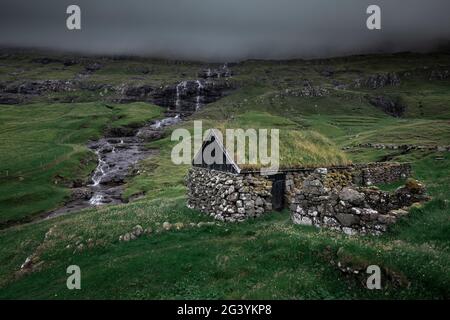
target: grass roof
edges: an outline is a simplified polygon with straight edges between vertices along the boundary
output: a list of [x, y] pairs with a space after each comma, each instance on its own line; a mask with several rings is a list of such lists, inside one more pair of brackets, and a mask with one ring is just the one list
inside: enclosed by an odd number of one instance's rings
[[[316, 131], [304, 130], [279, 129], [279, 169], [291, 169], [326, 166], [324, 167], [346, 165], [351, 163], [346, 157], [345, 153], [327, 138]], [[257, 158], [250, 162], [249, 145], [249, 139], [246, 137], [245, 153], [242, 155], [237, 148], [236, 139], [233, 148], [226, 143], [226, 131], [223, 129], [219, 129], [223, 136], [223, 143], [230, 156], [233, 155], [234, 160], [240, 169], [245, 170], [256, 170], [269, 165], [261, 163], [261, 159], [259, 156], [259, 148], [257, 151]], [[271, 139], [269, 130], [267, 151], [270, 158], [271, 156]], [[245, 159], [245, 163], [240, 162], [238, 158]]]

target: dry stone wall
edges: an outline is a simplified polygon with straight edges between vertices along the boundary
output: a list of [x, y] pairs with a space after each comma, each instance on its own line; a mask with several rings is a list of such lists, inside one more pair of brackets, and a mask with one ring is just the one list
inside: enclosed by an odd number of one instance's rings
[[373, 163], [366, 165], [356, 165], [355, 168], [356, 177], [361, 173], [360, 180], [361, 178], [360, 184], [368, 186], [378, 184], [386, 184], [406, 179], [406, 178], [410, 177], [412, 169], [410, 164], [406, 163]]
[[[390, 163], [374, 163], [376, 164], [355, 165], [343, 167], [298, 170], [284, 174], [284, 191], [281, 195], [285, 204], [292, 211], [292, 218], [295, 223], [330, 227], [341, 230], [349, 234], [358, 233], [371, 233], [376, 234], [384, 231], [388, 225], [396, 220], [398, 216], [404, 214], [403, 208], [418, 200], [421, 191], [412, 194], [409, 189], [402, 189], [393, 194], [384, 192], [374, 187], [366, 187], [374, 184], [387, 183], [405, 179], [411, 174], [411, 168], [408, 164]], [[238, 174], [197, 167], [192, 167], [186, 178], [186, 184], [188, 188], [188, 207], [201, 211], [219, 220], [231, 222], [242, 221], [248, 218], [254, 218], [271, 211], [277, 193], [273, 189], [272, 177], [260, 175], [259, 173], [244, 173]]]
[[[362, 186], [368, 186], [382, 184], [386, 184], [404, 180], [411, 176], [412, 170], [410, 164], [406, 163], [387, 162], [385, 163], [374, 163], [353, 165], [342, 167], [337, 167], [317, 170], [326, 170], [327, 174], [324, 183], [326, 187], [342, 187], [351, 185]], [[298, 190], [302, 188], [304, 180], [318, 169], [306, 169], [301, 171], [291, 172], [286, 174], [286, 202], [290, 203]]]
[[327, 186], [328, 173], [327, 169], [318, 169], [304, 180], [292, 199], [290, 207], [294, 224], [311, 225], [338, 230], [350, 235], [357, 234], [380, 234], [386, 231], [388, 226], [396, 222], [398, 218], [407, 214], [410, 206], [415, 203], [427, 200], [425, 189], [421, 184], [412, 180], [394, 192], [386, 192], [374, 187], [339, 186]]
[[272, 182], [268, 178], [263, 176], [250, 174], [244, 175], [235, 174], [213, 170], [193, 167], [190, 170], [186, 179], [186, 183], [188, 188], [188, 207], [198, 210], [212, 216], [216, 219], [230, 222], [241, 221], [247, 218], [260, 216], [264, 213], [272, 210], [272, 194], [271, 196]]

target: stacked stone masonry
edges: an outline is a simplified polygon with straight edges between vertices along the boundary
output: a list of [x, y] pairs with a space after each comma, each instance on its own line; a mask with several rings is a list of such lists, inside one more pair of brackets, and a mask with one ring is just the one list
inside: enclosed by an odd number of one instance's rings
[[230, 222], [241, 221], [247, 218], [254, 217], [258, 217], [266, 212], [272, 211], [272, 198], [271, 194], [272, 182], [266, 177], [258, 175], [241, 175], [218, 171], [200, 168], [192, 168], [189, 172], [186, 181], [189, 190], [188, 197], [188, 207], [194, 208], [212, 216], [216, 219]]
[[[399, 216], [406, 214], [406, 207], [425, 198], [425, 190], [421, 187], [403, 187], [392, 193], [384, 192], [371, 185], [390, 183], [408, 178], [412, 172], [409, 164], [391, 163], [373, 163], [375, 164], [354, 165], [342, 167], [311, 169], [300, 169], [284, 173], [284, 184], [283, 203], [291, 210], [294, 223], [329, 227], [349, 234], [360, 233], [378, 234], [384, 231], [389, 224], [395, 222]], [[188, 206], [205, 213], [221, 221], [233, 222], [258, 217], [267, 212], [272, 211], [274, 201], [273, 177], [250, 172], [237, 174], [197, 167], [192, 167], [186, 178], [186, 184], [188, 188]]]
[[344, 186], [340, 185], [330, 186], [327, 183], [329, 177], [327, 169], [317, 169], [314, 173], [308, 176], [302, 183], [301, 187], [295, 191], [295, 195], [291, 198], [290, 207], [293, 222], [297, 224], [330, 228], [334, 230], [338, 230], [350, 235], [357, 234], [371, 234], [378, 235], [386, 231], [388, 226], [396, 222], [399, 218], [408, 214], [409, 207], [415, 203], [419, 203], [427, 200], [425, 189], [421, 184], [413, 180], [408, 181], [405, 186], [399, 188], [394, 192], [387, 192], [374, 187], [359, 187], [352, 185]]
[[[326, 179], [324, 182], [326, 187], [332, 187], [352, 185], [363, 186], [367, 186], [383, 184], [387, 184], [403, 180], [411, 176], [411, 164], [405, 163], [386, 162], [388, 163], [377, 163], [361, 164], [342, 167], [328, 168]], [[304, 180], [316, 171], [316, 169], [309, 169], [288, 173], [286, 175], [286, 202], [290, 203], [295, 194], [302, 186]]]

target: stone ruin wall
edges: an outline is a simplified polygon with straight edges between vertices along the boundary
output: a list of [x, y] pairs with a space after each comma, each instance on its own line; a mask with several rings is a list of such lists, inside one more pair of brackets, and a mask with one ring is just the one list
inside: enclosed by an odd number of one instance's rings
[[378, 235], [386, 231], [389, 225], [393, 224], [401, 217], [407, 215], [411, 205], [428, 200], [424, 186], [413, 180], [408, 181], [404, 186], [399, 188], [394, 192], [387, 192], [374, 187], [362, 187], [351, 184], [346, 186], [329, 184], [330, 176], [334, 173], [328, 173], [327, 169], [318, 169], [303, 181], [290, 200], [290, 207], [293, 223], [303, 225], [313, 225], [319, 227], [325, 227], [343, 232], [349, 235], [360, 234], [369, 234]]
[[[389, 183], [405, 179], [411, 175], [411, 168], [409, 164], [389, 163], [373, 163], [375, 164], [355, 165], [325, 169], [305, 169], [294, 172], [286, 173], [285, 182], [285, 206], [291, 210], [294, 223], [323, 226], [341, 230], [349, 234], [360, 233], [370, 233], [377, 234], [386, 230], [387, 225], [394, 222], [399, 215], [405, 214], [404, 210], [393, 212], [387, 212], [409, 206], [414, 197], [408, 198], [411, 193], [406, 189], [396, 194], [392, 194], [368, 187], [375, 184]], [[253, 173], [236, 174], [202, 168], [192, 167], [186, 178], [186, 184], [188, 188], [188, 207], [198, 210], [211, 216], [218, 220], [230, 222], [242, 221], [248, 218], [254, 218], [272, 210], [272, 182], [269, 177]], [[353, 194], [356, 198], [346, 199]]]
[[[385, 162], [387, 163], [375, 163], [351, 165], [342, 167], [335, 167], [327, 169], [328, 174], [324, 182], [326, 187], [349, 186], [347, 185], [367, 186], [383, 184], [387, 184], [404, 180], [411, 176], [412, 170], [411, 165], [407, 163]], [[300, 171], [287, 173], [286, 176], [286, 202], [289, 204], [295, 195], [296, 191], [300, 189], [305, 179], [314, 173], [315, 169], [305, 169]]]

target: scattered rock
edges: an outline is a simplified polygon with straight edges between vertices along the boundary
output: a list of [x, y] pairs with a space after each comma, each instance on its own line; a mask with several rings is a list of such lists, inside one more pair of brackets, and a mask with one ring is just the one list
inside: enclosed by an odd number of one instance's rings
[[28, 256], [30, 257], [27, 257], [23, 264], [21, 265], [20, 269], [27, 269], [31, 268], [32, 264], [32, 256]]
[[129, 233], [127, 233], [123, 235], [122, 238], [123, 241], [127, 242], [131, 240], [131, 234]]
[[397, 86], [401, 84], [401, 82], [400, 78], [397, 73], [393, 72], [394, 73], [378, 74], [371, 75], [364, 79], [359, 79], [355, 80], [354, 85], [355, 88], [359, 88], [363, 86], [372, 89], [379, 89], [388, 86]]
[[143, 234], [144, 230], [141, 225], [137, 225], [133, 228], [132, 233], [133, 235], [137, 237], [141, 236]]
[[184, 224], [182, 222], [178, 222], [174, 224], [174, 226], [176, 230], [180, 230], [184, 228]]
[[306, 97], [320, 97], [327, 96], [329, 95], [329, 91], [325, 88], [320, 86], [313, 86], [310, 82], [306, 80], [302, 88], [285, 89], [285, 90], [280, 93], [280, 96]]

